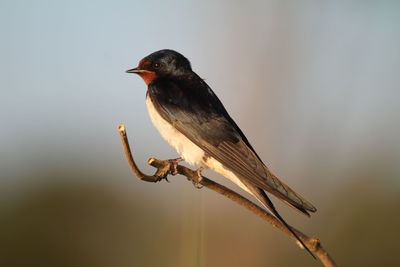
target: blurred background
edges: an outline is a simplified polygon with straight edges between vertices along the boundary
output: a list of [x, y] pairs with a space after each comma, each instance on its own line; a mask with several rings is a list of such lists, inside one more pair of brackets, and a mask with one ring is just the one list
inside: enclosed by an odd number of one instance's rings
[[[125, 123], [137, 162], [148, 174], [154, 170], [145, 164], [148, 157], [173, 158], [178, 156], [161, 138], [149, 120], [145, 104], [146, 86], [140, 78], [124, 71], [136, 66], [141, 58], [159, 49], [168, 48], [179, 51], [191, 60], [193, 68], [213, 89], [269, 167], [284, 181], [314, 204], [319, 211], [309, 219], [273, 199], [284, 218], [292, 225], [310, 235], [318, 237], [340, 266], [393, 266], [397, 262], [400, 215], [400, 104], [400, 6], [398, 1], [190, 1], [16, 1], [0, 2], [0, 90], [0, 257], [2, 266], [257, 266], [322, 266], [283, 234], [231, 201], [206, 189], [198, 190], [183, 177], [172, 177], [169, 181], [155, 184], [139, 181], [131, 174], [123, 154], [117, 130], [118, 123]], [[235, 189], [240, 189], [207, 170], [206, 175]]]

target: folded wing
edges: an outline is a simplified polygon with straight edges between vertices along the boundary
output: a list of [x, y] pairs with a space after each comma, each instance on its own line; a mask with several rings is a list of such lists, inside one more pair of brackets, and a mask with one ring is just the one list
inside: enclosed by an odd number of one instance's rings
[[310, 203], [278, 179], [263, 163], [249, 143], [244, 135], [228, 114], [222, 104], [214, 93], [207, 87], [207, 94], [203, 94], [196, 96], [196, 92], [191, 92], [186, 88], [182, 89], [178, 88], [180, 84], [168, 82], [167, 84], [160, 83], [155, 86], [149, 86], [149, 94], [156, 108], [164, 119], [171, 123], [174, 127], [206, 152], [206, 155], [213, 157], [233, 172], [241, 179], [272, 194], [303, 213], [309, 215], [308, 211], [315, 212], [316, 208]]

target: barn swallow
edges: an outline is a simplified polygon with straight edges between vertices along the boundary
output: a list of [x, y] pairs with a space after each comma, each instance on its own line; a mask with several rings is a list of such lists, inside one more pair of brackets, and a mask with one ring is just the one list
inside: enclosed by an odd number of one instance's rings
[[181, 158], [191, 165], [199, 167], [199, 172], [204, 168], [208, 168], [224, 176], [255, 197], [262, 205], [273, 213], [314, 258], [313, 254], [280, 215], [265, 192], [270, 193], [302, 213], [310, 217], [309, 212], [315, 212], [316, 208], [305, 199], [276, 177], [265, 165], [241, 130], [230, 116], [219, 99], [208, 85], [192, 69], [189, 60], [176, 51], [166, 49], [152, 53], [141, 60], [136, 68], [130, 70], [126, 72], [138, 74], [144, 81], [148, 87], [146, 95], [146, 103], [151, 120], [164, 139], [180, 154]]

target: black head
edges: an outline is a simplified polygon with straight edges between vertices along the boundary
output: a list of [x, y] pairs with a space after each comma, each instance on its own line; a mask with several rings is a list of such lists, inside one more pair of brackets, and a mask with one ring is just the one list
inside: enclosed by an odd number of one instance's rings
[[138, 67], [127, 71], [129, 73], [135, 73], [140, 75], [144, 79], [147, 84], [149, 83], [156, 77], [180, 76], [186, 74], [191, 73], [192, 71], [190, 63], [184, 56], [177, 52], [169, 49], [165, 49], [153, 53], [147, 56], [140, 61]]

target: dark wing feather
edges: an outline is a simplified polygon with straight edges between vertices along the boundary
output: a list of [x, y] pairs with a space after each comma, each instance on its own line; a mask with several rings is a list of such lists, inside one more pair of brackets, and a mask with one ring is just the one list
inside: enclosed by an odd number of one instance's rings
[[194, 143], [203, 149], [208, 155], [213, 157], [236, 174], [241, 179], [245, 179], [253, 185], [271, 193], [303, 213], [309, 215], [307, 211], [316, 212], [315, 207], [296, 193], [269, 171], [255, 152], [241, 131], [230, 117], [217, 97], [207, 85], [202, 80], [199, 85], [195, 84], [184, 84], [178, 81], [174, 82], [163, 80], [150, 84], [148, 92], [156, 108], [163, 118], [169, 122], [179, 131]]

